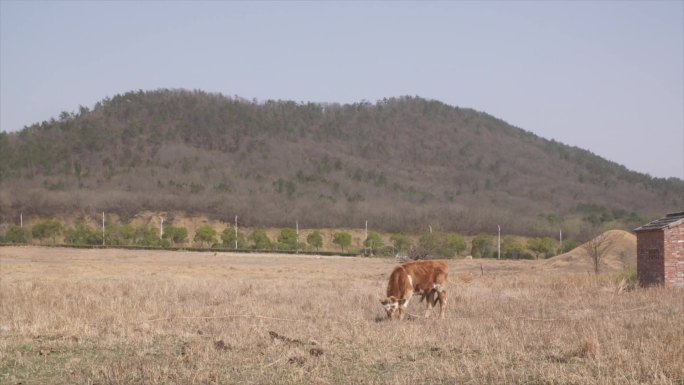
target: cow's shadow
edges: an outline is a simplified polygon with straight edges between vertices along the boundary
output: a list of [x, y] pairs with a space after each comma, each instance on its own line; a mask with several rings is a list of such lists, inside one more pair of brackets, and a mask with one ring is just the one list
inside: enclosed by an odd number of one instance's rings
[[[388, 322], [391, 320], [386, 316], [381, 315], [374, 318], [375, 323]], [[408, 314], [407, 314], [403, 320], [400, 322], [411, 321], [415, 321], [417, 320], [422, 318], [420, 317], [415, 316]]]

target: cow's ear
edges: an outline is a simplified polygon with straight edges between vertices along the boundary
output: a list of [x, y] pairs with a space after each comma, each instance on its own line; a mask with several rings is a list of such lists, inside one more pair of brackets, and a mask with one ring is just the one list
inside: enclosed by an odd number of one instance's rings
[[399, 305], [404, 305], [407, 301], [407, 299], [399, 299], [398, 301]]
[[385, 305], [389, 302], [388, 299], [380, 299], [380, 303], [383, 305]]

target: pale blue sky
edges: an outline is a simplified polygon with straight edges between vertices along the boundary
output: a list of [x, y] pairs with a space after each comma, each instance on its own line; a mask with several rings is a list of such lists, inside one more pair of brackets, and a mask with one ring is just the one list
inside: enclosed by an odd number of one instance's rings
[[629, 168], [655, 176], [684, 178], [684, 1], [524, 2], [121, 2], [0, 1], [0, 130], [11, 131], [57, 116], [61, 111], [76, 111], [79, 105], [90, 106], [105, 97], [138, 89], [176, 88], [199, 89], [247, 98], [344, 103], [406, 95], [415, 95], [486, 112], [541, 136], [586, 149]]

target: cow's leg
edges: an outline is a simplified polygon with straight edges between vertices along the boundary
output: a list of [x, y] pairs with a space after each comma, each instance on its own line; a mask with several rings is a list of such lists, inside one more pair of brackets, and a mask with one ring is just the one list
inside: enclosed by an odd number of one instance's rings
[[441, 289], [441, 290], [437, 292], [438, 294], [438, 298], [440, 305], [440, 314], [439, 318], [444, 320], [445, 316], [446, 306], [448, 296], [447, 293], [446, 289], [442, 288]]
[[432, 290], [428, 292], [424, 294], [423, 294], [426, 299], [427, 308], [425, 314], [425, 318], [429, 318], [431, 316], [433, 308], [435, 301], [435, 297], [438, 293], [434, 290]]
[[436, 293], [436, 300], [438, 300], [440, 305], [440, 313], [439, 318], [444, 319], [445, 317], [446, 305], [448, 297], [446, 289], [447, 275], [446, 271], [442, 274], [439, 274], [434, 285], [434, 290]]
[[407, 295], [405, 293], [405, 298], [399, 300], [399, 305], [398, 309], [399, 313], [399, 320], [401, 321], [405, 317], [406, 309], [407, 308], [412, 295], [412, 292]]

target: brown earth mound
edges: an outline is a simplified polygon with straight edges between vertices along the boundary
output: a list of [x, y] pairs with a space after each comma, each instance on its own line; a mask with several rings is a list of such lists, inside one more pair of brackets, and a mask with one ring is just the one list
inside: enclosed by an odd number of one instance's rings
[[[628, 266], [636, 264], [636, 236], [628, 232], [620, 230], [612, 230], [605, 233], [611, 243], [601, 261], [601, 272], [612, 272], [619, 271]], [[556, 256], [547, 260], [544, 265], [546, 269], [555, 269], [576, 272], [593, 272], [593, 262], [586, 249], [584, 244], [567, 253]]]

